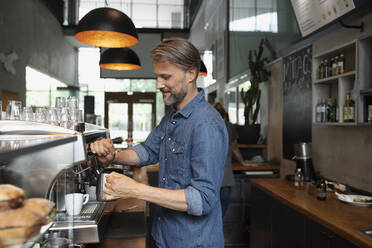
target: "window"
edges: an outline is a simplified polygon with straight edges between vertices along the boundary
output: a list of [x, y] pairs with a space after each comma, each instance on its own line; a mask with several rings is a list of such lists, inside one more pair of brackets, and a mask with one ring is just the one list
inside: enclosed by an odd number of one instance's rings
[[159, 123], [164, 114], [164, 105], [161, 93], [156, 91], [156, 79], [106, 79], [100, 78], [100, 68], [99, 66], [100, 52], [99, 48], [79, 48], [79, 67], [78, 71], [79, 75], [79, 84], [80, 88], [79, 99], [79, 108], [84, 109], [84, 95], [91, 95], [95, 97], [95, 114], [101, 116], [104, 120], [104, 92], [156, 92], [157, 97], [156, 108], [156, 118], [157, 124]]
[[[117, 9], [121, 11], [131, 18], [136, 28], [177, 28], [181, 29], [184, 28], [184, 0], [143, 0], [139, 1], [127, 0], [107, 0], [108, 6], [109, 7]], [[86, 14], [93, 9], [101, 7], [105, 7], [105, 0], [80, 0], [79, 15], [79, 20]]]
[[[242, 89], [245, 91], [249, 89], [251, 84], [250, 81], [244, 81], [237, 86], [235, 86], [231, 87], [225, 90], [225, 103], [228, 109], [227, 109], [231, 123], [241, 125], [245, 125], [244, 108], [245, 107], [243, 101], [241, 100], [240, 93]], [[259, 123], [259, 119], [258, 117], [258, 121]]]
[[278, 31], [277, 1], [275, 0], [231, 0], [230, 3], [230, 21], [229, 25], [230, 31], [248, 31], [252, 32], [256, 31], [277, 33]]
[[57, 87], [64, 87], [67, 85], [60, 81], [41, 72], [29, 66], [26, 66], [26, 101], [25, 106], [50, 107], [55, 105], [55, 97], [60, 96], [69, 97], [68, 92], [64, 91], [57, 91]]

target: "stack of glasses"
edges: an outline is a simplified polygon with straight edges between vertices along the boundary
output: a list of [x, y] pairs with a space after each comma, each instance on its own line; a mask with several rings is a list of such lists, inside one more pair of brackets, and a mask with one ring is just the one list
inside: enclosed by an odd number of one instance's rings
[[82, 111], [78, 109], [78, 101], [75, 96], [71, 96], [66, 99], [65, 97], [56, 97], [56, 102], [55, 107], [36, 107], [34, 113], [32, 107], [22, 107], [22, 101], [9, 100], [6, 109], [5, 120], [17, 120], [32, 121], [54, 125], [59, 126], [70, 129], [74, 129], [77, 124], [82, 122]]

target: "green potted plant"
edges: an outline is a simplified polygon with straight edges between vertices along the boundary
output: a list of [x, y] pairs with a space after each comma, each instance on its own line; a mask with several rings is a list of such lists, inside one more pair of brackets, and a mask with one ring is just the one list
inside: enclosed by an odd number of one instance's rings
[[259, 88], [259, 83], [267, 80], [269, 73], [264, 68], [265, 61], [267, 61], [267, 58], [263, 58], [264, 45], [270, 50], [272, 58], [275, 58], [276, 56], [275, 52], [267, 38], [262, 38], [259, 44], [258, 51], [254, 50], [250, 50], [248, 56], [248, 64], [250, 72], [250, 80], [251, 84], [250, 88], [246, 91], [243, 89], [240, 90], [241, 98], [244, 104], [244, 108], [245, 126], [256, 124], [259, 111], [260, 107], [260, 102], [261, 92]]

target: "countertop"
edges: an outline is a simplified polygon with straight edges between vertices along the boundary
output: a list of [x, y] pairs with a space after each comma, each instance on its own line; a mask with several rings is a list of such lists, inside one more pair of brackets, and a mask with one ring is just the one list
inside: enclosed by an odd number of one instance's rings
[[[244, 166], [242, 165], [238, 162], [234, 162], [233, 161], [232, 166], [233, 171], [279, 171], [280, 167], [277, 165], [273, 165], [265, 162], [259, 163], [253, 163], [255, 162], [250, 163], [254, 166]], [[154, 172], [158, 171], [158, 164], [154, 164], [156, 165], [151, 165], [146, 167], [147, 171], [150, 172]]]
[[305, 187], [301, 190], [297, 189], [293, 186], [293, 182], [290, 182], [283, 179], [252, 179], [251, 183], [279, 200], [326, 227], [337, 234], [353, 243], [359, 247], [372, 247], [372, 239], [365, 236], [358, 231], [363, 230], [372, 230], [372, 207], [359, 207], [344, 203], [339, 201], [333, 193], [327, 191], [327, 199], [324, 201], [320, 201], [316, 199], [316, 188], [310, 183], [305, 183]]

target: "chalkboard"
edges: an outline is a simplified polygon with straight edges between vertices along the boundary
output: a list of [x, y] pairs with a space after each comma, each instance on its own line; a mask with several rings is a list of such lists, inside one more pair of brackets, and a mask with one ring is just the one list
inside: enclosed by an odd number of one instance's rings
[[284, 81], [283, 84], [283, 158], [292, 159], [294, 155], [294, 144], [301, 142], [311, 142], [312, 109], [312, 82], [311, 78], [312, 68], [312, 47], [308, 46], [297, 51], [283, 58]]

